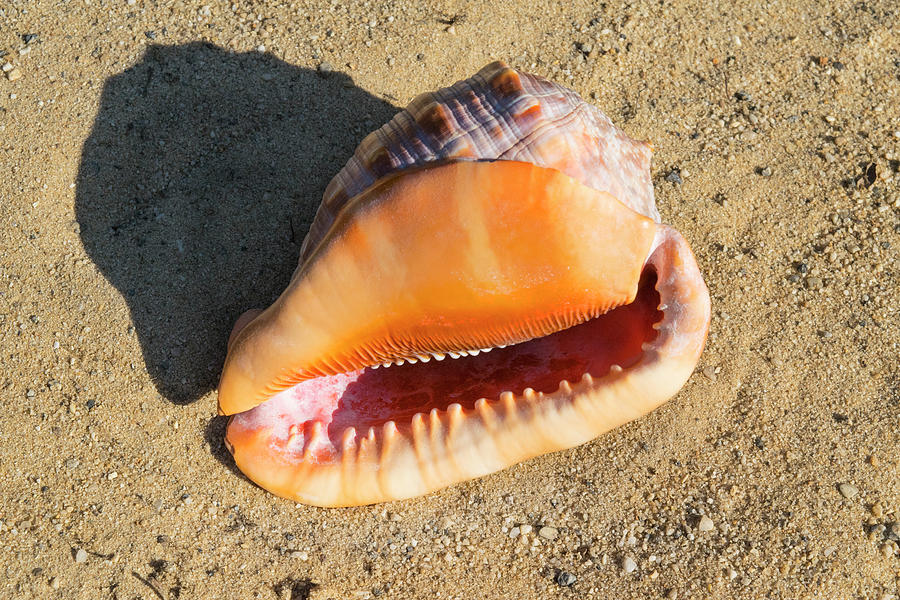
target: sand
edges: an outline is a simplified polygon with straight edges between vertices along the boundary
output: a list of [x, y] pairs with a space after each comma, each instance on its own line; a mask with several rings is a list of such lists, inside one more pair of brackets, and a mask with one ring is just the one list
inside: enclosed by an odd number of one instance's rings
[[[8, 61], [0, 83], [0, 598], [679, 598], [896, 598], [900, 579], [900, 428], [898, 284], [900, 236], [900, 10], [895, 2], [599, 3], [502, 2], [338, 3], [11, 0], [0, 5], [0, 65]], [[712, 293], [713, 319], [707, 350], [682, 393], [654, 413], [587, 444], [415, 500], [353, 509], [317, 509], [277, 499], [239, 475], [222, 443], [224, 419], [215, 415], [215, 387], [231, 322], [245, 308], [267, 305], [286, 284], [322, 191], [359, 141], [418, 93], [450, 83], [499, 58], [577, 89], [633, 136], [654, 142], [654, 184], [661, 214], [690, 240]]]

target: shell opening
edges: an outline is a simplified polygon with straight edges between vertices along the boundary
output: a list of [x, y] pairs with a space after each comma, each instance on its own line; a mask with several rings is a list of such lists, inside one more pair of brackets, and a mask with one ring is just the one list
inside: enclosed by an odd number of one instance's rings
[[257, 407], [234, 416], [229, 426], [228, 437], [238, 437], [262, 430], [272, 432], [270, 443], [279, 446], [279, 454], [297, 461], [332, 462], [357, 435], [380, 435], [387, 427], [408, 430], [415, 421], [435, 412], [449, 414], [454, 410], [472, 411], [485, 401], [490, 405], [508, 397], [528, 401], [559, 392], [572, 395], [570, 382], [592, 382], [607, 375], [616, 376], [641, 362], [645, 347], [659, 335], [656, 325], [663, 319], [655, 269], [650, 264], [643, 269], [635, 300], [579, 325], [549, 335], [506, 347], [471, 349], [439, 355], [397, 358], [389, 368], [372, 367], [305, 380], [279, 393]]

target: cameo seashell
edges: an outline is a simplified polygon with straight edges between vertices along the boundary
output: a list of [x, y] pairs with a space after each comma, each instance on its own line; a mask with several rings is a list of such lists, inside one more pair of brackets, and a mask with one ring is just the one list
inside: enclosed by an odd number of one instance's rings
[[225, 441], [239, 468], [262, 488], [293, 500], [325, 506], [366, 504], [412, 497], [505, 468], [530, 457], [579, 445], [650, 411], [674, 395], [692, 373], [705, 343], [710, 317], [709, 294], [684, 237], [658, 219], [650, 176], [651, 146], [630, 138], [571, 90], [497, 62], [453, 86], [421, 96], [364, 141], [330, 184], [302, 248], [299, 266], [285, 292], [268, 309], [244, 314], [233, 329], [219, 388], [219, 412], [231, 415]]

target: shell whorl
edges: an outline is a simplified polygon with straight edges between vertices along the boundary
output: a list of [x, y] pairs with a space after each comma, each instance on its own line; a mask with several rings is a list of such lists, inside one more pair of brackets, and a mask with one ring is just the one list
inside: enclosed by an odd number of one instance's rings
[[380, 178], [397, 171], [435, 161], [458, 160], [516, 160], [559, 170], [589, 187], [607, 192], [637, 212], [659, 222], [650, 175], [651, 148], [648, 143], [634, 140], [613, 124], [607, 116], [569, 89], [536, 76], [516, 71], [502, 62], [493, 62], [470, 78], [433, 92], [421, 94], [386, 124], [366, 137], [345, 166], [330, 182], [302, 247], [300, 261], [301, 266], [325, 235], [344, 206]]

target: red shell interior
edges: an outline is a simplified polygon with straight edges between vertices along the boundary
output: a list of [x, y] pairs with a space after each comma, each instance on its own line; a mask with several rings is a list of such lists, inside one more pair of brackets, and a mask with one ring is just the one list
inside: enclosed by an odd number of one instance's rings
[[651, 326], [661, 320], [655, 272], [647, 267], [642, 275], [635, 301], [582, 324], [542, 338], [472, 356], [376, 369], [366, 369], [304, 381], [282, 392], [255, 408], [235, 416], [230, 427], [247, 430], [268, 429], [274, 443], [284, 444], [283, 450], [299, 458], [308, 448], [314, 423], [319, 422], [327, 435], [315, 442], [315, 448], [309, 448], [319, 460], [328, 460], [340, 446], [343, 432], [353, 426], [359, 436], [366, 436], [370, 427], [379, 428], [388, 421], [394, 421], [400, 430], [406, 428], [416, 413], [428, 414], [432, 409], [444, 410], [454, 402], [469, 410], [479, 398], [493, 400], [506, 390], [519, 396], [526, 387], [545, 393], [556, 392], [562, 379], [577, 383], [586, 372], [596, 377], [604, 376], [614, 363], [627, 369], [641, 358], [643, 344], [655, 338], [658, 332]]

